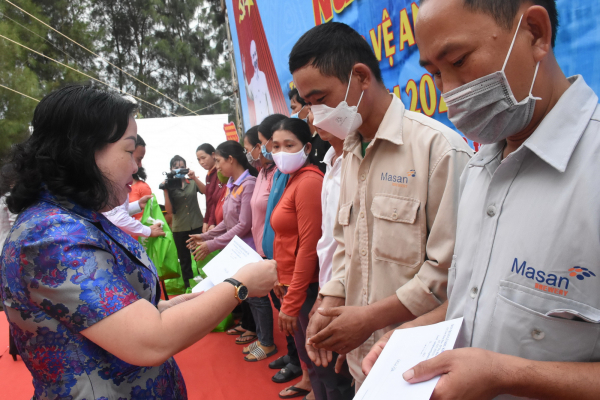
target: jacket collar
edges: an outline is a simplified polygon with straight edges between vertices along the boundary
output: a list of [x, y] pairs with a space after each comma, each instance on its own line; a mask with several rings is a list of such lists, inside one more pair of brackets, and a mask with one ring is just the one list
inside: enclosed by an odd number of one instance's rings
[[[392, 100], [381, 122], [373, 141], [384, 140], [388, 141], [396, 145], [403, 145], [403, 119], [405, 111], [404, 105], [400, 99], [391, 93]], [[355, 131], [346, 138], [344, 144], [344, 153], [348, 152], [356, 154], [362, 158], [361, 147], [362, 137], [358, 131]]]
[[544, 119], [530, 138], [523, 144], [540, 158], [560, 172], [564, 172], [579, 141], [583, 135], [598, 104], [598, 97], [586, 83], [581, 75], [569, 77], [571, 85]]

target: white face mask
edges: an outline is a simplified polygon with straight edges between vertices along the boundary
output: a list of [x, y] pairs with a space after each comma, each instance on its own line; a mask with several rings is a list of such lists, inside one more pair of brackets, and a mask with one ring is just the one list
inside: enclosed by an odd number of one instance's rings
[[299, 152], [295, 153], [289, 153], [282, 151], [273, 154], [273, 159], [277, 167], [282, 173], [286, 174], [290, 174], [294, 173], [300, 169], [306, 162], [308, 155], [305, 151], [305, 145]]
[[536, 67], [529, 95], [519, 103], [515, 99], [504, 71], [513, 48], [523, 16], [521, 17], [502, 70], [478, 79], [446, 93], [442, 95], [448, 107], [448, 117], [459, 130], [468, 138], [475, 142], [483, 144], [489, 144], [499, 142], [522, 131], [531, 121], [535, 107], [536, 100], [542, 99], [531, 95], [539, 67], [539, 61]]
[[357, 130], [362, 124], [362, 118], [357, 110], [363, 97], [364, 91], [362, 92], [357, 105], [350, 107], [346, 102], [350, 87], [352, 75], [352, 70], [351, 73], [345, 99], [334, 109], [325, 105], [312, 105], [311, 108], [314, 118], [313, 125], [343, 140], [351, 133]]

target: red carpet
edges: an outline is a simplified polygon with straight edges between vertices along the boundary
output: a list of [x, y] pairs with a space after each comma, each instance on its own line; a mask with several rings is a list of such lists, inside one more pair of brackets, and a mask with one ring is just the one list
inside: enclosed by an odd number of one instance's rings
[[[212, 333], [191, 347], [175, 356], [177, 362], [183, 374], [187, 387], [189, 400], [207, 399], [212, 400], [238, 399], [251, 400], [279, 399], [278, 392], [292, 384], [277, 384], [272, 382], [271, 378], [276, 371], [268, 369], [268, 363], [278, 357], [286, 354], [286, 344], [284, 336], [277, 331], [275, 335], [275, 341], [279, 350], [278, 354], [260, 362], [250, 363], [243, 360], [242, 350], [243, 346], [235, 345], [235, 336], [229, 336], [224, 333]], [[15, 362], [8, 353], [8, 323], [3, 312], [0, 312], [0, 368], [0, 399], [21, 400], [28, 400], [32, 398], [33, 388], [29, 372], [20, 358]]]

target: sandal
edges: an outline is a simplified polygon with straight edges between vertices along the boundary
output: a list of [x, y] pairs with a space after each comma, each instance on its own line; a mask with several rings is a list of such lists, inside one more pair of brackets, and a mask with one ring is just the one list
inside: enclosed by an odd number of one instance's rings
[[248, 344], [252, 342], [258, 338], [256, 333], [254, 333], [246, 335], [247, 332], [248, 334], [248, 331], [246, 331], [236, 339], [236, 344], [240, 345], [244, 345]]
[[284, 390], [296, 392], [295, 394], [283, 396], [279, 393], [279, 397], [283, 399], [287, 399], [304, 396], [305, 398], [309, 393], [310, 395], [310, 391], [292, 386]]
[[263, 360], [277, 353], [278, 351], [276, 345], [271, 352], [267, 353], [258, 345], [258, 341], [251, 343], [249, 349], [249, 355], [253, 355], [255, 359], [249, 359], [248, 356], [244, 357], [244, 360], [248, 362], [255, 362]]
[[295, 379], [299, 377], [303, 374], [302, 370], [300, 366], [296, 366], [292, 364], [288, 364], [274, 375], [271, 380], [276, 383], [286, 383]]
[[229, 335], [241, 335], [247, 331], [241, 327], [241, 324], [239, 324], [234, 327], [226, 331], [226, 334]]

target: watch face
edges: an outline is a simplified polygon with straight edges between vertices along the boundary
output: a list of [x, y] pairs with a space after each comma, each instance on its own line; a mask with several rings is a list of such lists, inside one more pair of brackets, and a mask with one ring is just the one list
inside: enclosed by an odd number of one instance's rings
[[248, 297], [249, 292], [248, 291], [247, 287], [242, 285], [242, 286], [239, 287], [238, 292], [238, 296], [241, 301], [246, 300]]

